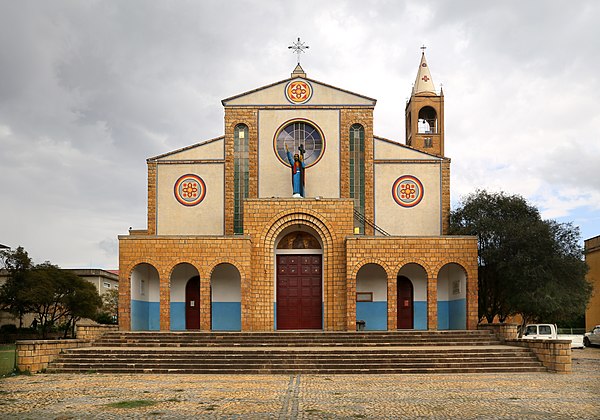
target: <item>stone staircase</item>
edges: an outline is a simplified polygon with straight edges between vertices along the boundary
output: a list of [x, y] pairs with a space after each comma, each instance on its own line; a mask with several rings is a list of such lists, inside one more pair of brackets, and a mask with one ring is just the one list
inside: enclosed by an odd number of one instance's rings
[[294, 332], [117, 332], [107, 333], [94, 343], [93, 347], [70, 349], [49, 365], [47, 372], [160, 373], [220, 374], [298, 374], [415, 373], [536, 372], [547, 371], [529, 349], [502, 345], [489, 331], [464, 331], [314, 332], [310, 331]]

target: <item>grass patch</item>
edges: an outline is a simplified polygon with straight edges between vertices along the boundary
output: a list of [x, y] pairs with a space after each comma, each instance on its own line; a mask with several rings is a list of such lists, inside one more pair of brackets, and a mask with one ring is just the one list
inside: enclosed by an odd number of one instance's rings
[[135, 408], [146, 407], [151, 406], [156, 404], [156, 402], [151, 400], [132, 400], [128, 401], [123, 401], [107, 404], [105, 405], [112, 408]]

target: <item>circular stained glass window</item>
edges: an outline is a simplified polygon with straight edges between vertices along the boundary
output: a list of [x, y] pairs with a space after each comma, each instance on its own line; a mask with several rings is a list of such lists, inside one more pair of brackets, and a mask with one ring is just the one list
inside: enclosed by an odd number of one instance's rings
[[292, 156], [295, 154], [300, 154], [300, 150], [304, 150], [304, 160], [306, 167], [316, 164], [320, 159], [325, 149], [325, 140], [321, 131], [316, 125], [304, 120], [295, 120], [284, 124], [277, 130], [274, 141], [275, 154], [283, 164], [290, 166], [287, 156], [286, 149], [286, 145]]

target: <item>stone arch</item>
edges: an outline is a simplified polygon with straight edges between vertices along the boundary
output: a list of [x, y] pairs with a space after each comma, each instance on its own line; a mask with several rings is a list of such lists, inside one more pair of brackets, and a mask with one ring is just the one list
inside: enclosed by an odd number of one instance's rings
[[128, 273], [130, 297], [130, 326], [131, 330], [160, 330], [160, 276], [159, 271], [156, 266], [145, 262], [138, 262], [130, 268]]
[[170, 321], [169, 330], [185, 330], [189, 327], [186, 323], [186, 305], [189, 304], [186, 294], [188, 282], [195, 277], [200, 277], [199, 269], [187, 261], [183, 261], [177, 263], [170, 268], [169, 273], [169, 319]]
[[354, 277], [356, 288], [356, 320], [364, 322], [364, 326], [365, 330], [388, 330], [388, 303], [389, 273], [385, 264], [381, 262], [368, 262], [360, 265]]
[[[426, 267], [421, 263], [415, 262], [412, 260], [403, 263], [401, 267], [398, 269], [396, 278], [399, 283], [403, 277], [409, 280], [412, 286], [412, 300], [411, 304], [412, 314], [412, 328], [416, 330], [427, 330], [428, 312], [428, 296], [429, 280], [431, 276]], [[397, 310], [398, 318], [403, 316], [402, 312], [406, 310], [398, 306]]]
[[230, 262], [222, 262], [215, 265], [210, 271], [211, 328], [211, 330], [224, 331], [241, 331], [241, 294], [242, 274], [238, 267], [234, 264]]
[[440, 267], [437, 276], [437, 297], [438, 329], [443, 330], [454, 329], [467, 329], [467, 302], [466, 298], [467, 294], [468, 273], [464, 266], [455, 262], [448, 262]]
[[265, 301], [264, 306], [272, 308], [274, 328], [276, 323], [275, 317], [276, 299], [276, 282], [275, 263], [276, 257], [275, 248], [277, 240], [283, 232], [296, 225], [309, 227], [317, 236], [322, 245], [322, 270], [321, 274], [322, 288], [322, 327], [326, 329], [333, 324], [333, 304], [331, 300], [334, 296], [333, 289], [334, 272], [330, 262], [333, 261], [333, 247], [336, 240], [335, 234], [329, 223], [317, 213], [307, 209], [300, 212], [280, 212], [269, 221], [259, 237], [259, 242], [264, 253], [257, 261], [263, 261], [266, 284], [258, 286], [268, 291], [269, 301]]

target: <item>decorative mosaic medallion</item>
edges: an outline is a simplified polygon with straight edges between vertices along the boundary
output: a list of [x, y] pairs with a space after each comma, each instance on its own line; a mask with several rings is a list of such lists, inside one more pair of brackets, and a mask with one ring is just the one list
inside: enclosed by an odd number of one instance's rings
[[312, 166], [318, 162], [322, 156], [325, 149], [325, 139], [320, 129], [314, 124], [306, 120], [293, 120], [285, 123], [277, 130], [274, 140], [274, 150], [277, 157], [284, 165], [289, 166], [286, 150], [286, 145], [292, 155], [299, 153], [299, 149], [302, 148], [304, 155], [304, 162], [307, 168]]
[[397, 204], [403, 207], [409, 208], [417, 205], [422, 200], [424, 193], [423, 185], [419, 179], [410, 175], [405, 175], [398, 178], [394, 183], [392, 189], [392, 195]]
[[287, 99], [294, 104], [303, 104], [309, 101], [311, 97], [313, 92], [312, 87], [308, 82], [301, 80], [291, 80], [286, 86], [285, 90], [285, 94]]
[[186, 206], [194, 206], [200, 203], [204, 199], [206, 192], [206, 187], [204, 181], [199, 176], [192, 174], [187, 174], [182, 176], [175, 182], [174, 189], [174, 195], [178, 202]]

